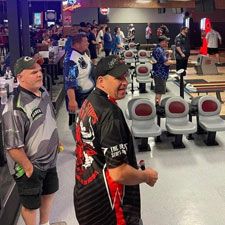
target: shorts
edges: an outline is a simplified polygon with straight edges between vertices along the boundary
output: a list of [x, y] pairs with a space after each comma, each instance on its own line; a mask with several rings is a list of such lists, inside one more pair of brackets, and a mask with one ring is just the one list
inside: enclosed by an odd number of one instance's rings
[[29, 179], [25, 174], [19, 178], [15, 177], [14, 178], [16, 182], [18, 191], [20, 198], [21, 204], [27, 209], [33, 210], [36, 209], [40, 208], [41, 204], [41, 196], [55, 193], [58, 189], [59, 188], [58, 177], [56, 169], [56, 167], [49, 169], [46, 171], [39, 170], [38, 168], [34, 167], [34, 169], [33, 173]]
[[210, 55], [218, 54], [219, 50], [218, 52], [218, 48], [207, 48], [207, 53]]
[[179, 69], [184, 69], [186, 72], [188, 61], [188, 59], [176, 59], [176, 71], [181, 70]]
[[156, 76], [154, 76], [155, 86], [155, 93], [158, 94], [165, 94], [166, 92], [166, 80], [164, 80]]
[[90, 53], [91, 59], [96, 59], [97, 57], [97, 53], [95, 48], [94, 50], [90, 50]]

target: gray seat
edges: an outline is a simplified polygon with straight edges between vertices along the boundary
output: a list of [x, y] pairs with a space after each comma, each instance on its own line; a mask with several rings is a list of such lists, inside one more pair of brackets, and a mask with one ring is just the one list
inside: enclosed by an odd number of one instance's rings
[[134, 102], [139, 99], [144, 99], [140, 97], [136, 97], [138, 98], [133, 98], [128, 101], [126, 110], [125, 111], [125, 116], [127, 120], [131, 120], [131, 109]]
[[166, 128], [168, 132], [175, 135], [175, 142], [172, 142], [174, 148], [183, 148], [185, 147], [182, 141], [182, 138], [183, 134], [188, 134], [195, 133], [197, 129], [196, 125], [189, 121], [188, 118], [189, 108], [188, 104], [183, 98], [179, 97], [172, 97], [167, 100], [165, 105], [166, 123]]
[[133, 42], [131, 42], [128, 44], [129, 50], [132, 50], [136, 55], [137, 51], [137, 48], [135, 43]]
[[135, 63], [135, 56], [133, 51], [131, 50], [126, 50], [124, 53], [125, 63], [129, 64], [134, 63]]
[[217, 143], [215, 139], [216, 137], [216, 132], [219, 131], [225, 131], [225, 122], [224, 120], [220, 118], [221, 104], [217, 98], [207, 95], [201, 97], [198, 102], [198, 114], [199, 112], [198, 119], [198, 123], [201, 128], [208, 132], [208, 138], [205, 142], [208, 146], [217, 145]]
[[146, 83], [152, 83], [153, 81], [154, 80], [150, 77], [151, 75], [151, 66], [153, 65], [149, 64], [139, 64], [136, 68], [136, 77], [137, 75], [136, 79], [139, 84], [139, 92], [142, 93], [146, 93]]
[[140, 63], [150, 62], [148, 56], [148, 54], [146, 50], [139, 50], [138, 53], [138, 58]]
[[131, 130], [134, 136], [142, 139], [142, 143], [140, 146], [139, 150], [141, 151], [146, 150], [150, 150], [150, 148], [148, 144], [148, 137], [155, 137], [161, 135], [162, 132], [160, 127], [157, 125], [156, 120], [156, 109], [153, 103], [151, 102], [147, 99], [138, 99], [132, 103], [131, 112], [130, 117], [132, 120]]

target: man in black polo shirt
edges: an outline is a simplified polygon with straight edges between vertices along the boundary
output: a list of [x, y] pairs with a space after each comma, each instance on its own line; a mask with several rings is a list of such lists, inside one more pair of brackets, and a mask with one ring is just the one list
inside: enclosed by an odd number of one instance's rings
[[176, 36], [175, 40], [176, 50], [176, 69], [177, 71], [181, 69], [187, 70], [188, 59], [190, 55], [190, 41], [188, 35], [188, 28], [184, 26], [182, 26], [180, 30], [180, 33]]
[[14, 69], [14, 73], [19, 81], [18, 95], [11, 96], [3, 111], [2, 120], [4, 136], [4, 147], [6, 151], [7, 160], [10, 172], [13, 176], [16, 182], [22, 205], [21, 213], [26, 225], [36, 225], [36, 210], [40, 208], [40, 225], [49, 225], [49, 216], [54, 194], [58, 189], [58, 178], [56, 168], [56, 162], [59, 146], [59, 141], [55, 118], [54, 109], [49, 96], [46, 90], [42, 85], [42, 75], [41, 68], [35, 59], [25, 56], [17, 60]]
[[146, 168], [144, 171], [138, 170], [132, 136], [127, 125], [122, 111], [118, 106], [116, 101], [125, 97], [128, 83], [126, 79], [128, 66], [121, 62], [117, 56], [112, 55], [101, 59], [96, 68], [96, 75], [97, 87], [88, 97], [84, 102], [80, 110], [77, 121], [76, 164], [76, 183], [74, 191], [74, 202], [76, 214], [79, 224], [86, 225], [139, 225], [140, 219], [140, 200], [139, 183], [146, 183], [150, 186], [154, 186], [158, 176], [157, 172], [150, 168]]

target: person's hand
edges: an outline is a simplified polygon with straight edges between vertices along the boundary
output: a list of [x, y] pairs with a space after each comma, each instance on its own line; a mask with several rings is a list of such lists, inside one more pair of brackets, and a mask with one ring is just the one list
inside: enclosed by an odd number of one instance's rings
[[181, 55], [182, 58], [185, 58], [185, 54], [183, 52]]
[[34, 169], [33, 165], [32, 164], [31, 162], [29, 166], [26, 170], [25, 173], [28, 178], [30, 178], [32, 176]]
[[149, 186], [153, 187], [158, 179], [158, 172], [154, 170], [151, 168], [146, 168], [146, 170], [142, 172], [145, 172], [146, 178], [146, 182]]
[[76, 100], [69, 100], [68, 105], [68, 109], [70, 113], [75, 113], [78, 108], [78, 104], [77, 104]]

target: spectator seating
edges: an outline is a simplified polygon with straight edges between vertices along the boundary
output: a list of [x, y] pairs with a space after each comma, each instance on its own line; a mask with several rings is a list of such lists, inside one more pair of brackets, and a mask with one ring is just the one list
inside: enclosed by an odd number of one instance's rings
[[128, 44], [129, 50], [133, 51], [136, 55], [137, 51], [137, 47], [135, 43], [134, 42], [130, 42], [130, 43]]
[[208, 137], [206, 141], [204, 142], [209, 146], [218, 145], [218, 144], [215, 139], [216, 137], [216, 132], [219, 131], [225, 131], [225, 122], [224, 120], [220, 118], [221, 104], [217, 98], [208, 95], [200, 97], [198, 103], [198, 125], [204, 130], [208, 132]]
[[152, 83], [153, 81], [154, 80], [150, 77], [151, 73], [150, 75], [152, 65], [150, 64], [139, 64], [136, 68], [136, 75], [137, 75], [136, 79], [139, 84], [139, 92], [142, 93], [146, 93], [146, 83]]
[[126, 50], [124, 53], [124, 55], [125, 63], [129, 64], [137, 62], [135, 60], [135, 56], [133, 51], [131, 50]]
[[125, 111], [125, 116], [127, 120], [131, 120], [131, 109], [133, 105], [133, 103], [137, 100], [141, 99], [145, 99], [146, 98], [136, 97], [138, 98], [133, 98], [128, 101], [126, 110]]
[[182, 141], [183, 134], [188, 134], [195, 133], [197, 129], [196, 125], [189, 121], [187, 116], [189, 112], [189, 108], [188, 104], [183, 98], [179, 97], [172, 97], [167, 100], [165, 105], [166, 123], [166, 128], [168, 132], [175, 135], [175, 142], [172, 142], [174, 148], [185, 148], [185, 147]]
[[[156, 109], [153, 103], [151, 102], [147, 99], [138, 99], [130, 103], [131, 110], [129, 115], [132, 120], [131, 130], [134, 136], [134, 137], [141, 138], [141, 145], [139, 145], [139, 151], [148, 151], [150, 150], [150, 146], [148, 144], [148, 137], [155, 137], [161, 135], [161, 128], [157, 125], [156, 120]], [[129, 107], [128, 110], [129, 112]]]
[[139, 50], [138, 53], [138, 59], [140, 63], [144, 63], [149, 62], [149, 60], [148, 55], [146, 50]]

